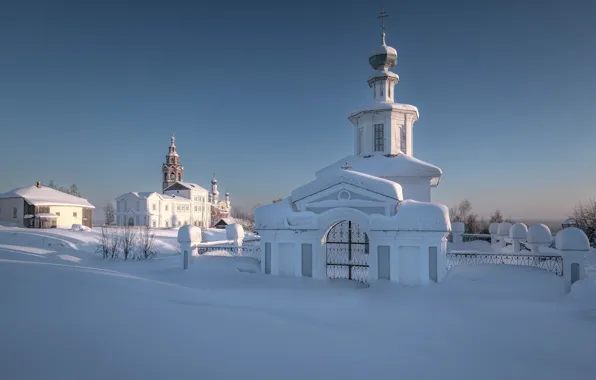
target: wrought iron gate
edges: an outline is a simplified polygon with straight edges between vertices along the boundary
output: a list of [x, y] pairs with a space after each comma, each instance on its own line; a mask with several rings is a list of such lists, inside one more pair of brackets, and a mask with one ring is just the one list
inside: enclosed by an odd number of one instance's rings
[[369, 277], [369, 240], [367, 234], [360, 230], [359, 224], [349, 221], [344, 221], [333, 226], [327, 235], [326, 247], [327, 277], [333, 279], [347, 279], [354, 280], [366, 283]]

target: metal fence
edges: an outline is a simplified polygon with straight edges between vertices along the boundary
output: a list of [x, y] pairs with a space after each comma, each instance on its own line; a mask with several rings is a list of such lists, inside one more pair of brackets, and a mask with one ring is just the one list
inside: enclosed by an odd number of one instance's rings
[[555, 274], [559, 276], [563, 276], [563, 258], [560, 256], [552, 255], [528, 254], [524, 253], [514, 254], [488, 253], [476, 252], [478, 253], [462, 252], [452, 252], [447, 253], [447, 269], [450, 270], [455, 267], [461, 265], [479, 265], [490, 264], [513, 265], [533, 267], [545, 270]]
[[260, 245], [255, 245], [237, 246], [233, 245], [225, 246], [226, 245], [218, 246], [211, 245], [209, 246], [196, 246], [198, 256], [199, 255], [214, 255], [241, 257], [249, 257], [261, 262], [261, 252]]

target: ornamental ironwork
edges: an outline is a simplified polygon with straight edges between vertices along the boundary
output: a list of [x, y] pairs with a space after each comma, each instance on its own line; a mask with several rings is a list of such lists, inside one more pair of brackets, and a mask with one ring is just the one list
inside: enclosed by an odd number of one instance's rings
[[367, 283], [369, 275], [369, 240], [367, 234], [362, 230], [358, 224], [350, 221], [344, 221], [333, 226], [327, 235], [326, 248], [327, 277], [333, 279], [347, 279]]
[[246, 246], [200, 246], [196, 247], [197, 253], [199, 255], [225, 256], [244, 257], [249, 257], [261, 262], [261, 249], [259, 245], [248, 245]]
[[464, 265], [480, 265], [491, 264], [512, 265], [532, 267], [542, 269], [555, 274], [559, 276], [563, 276], [563, 258], [560, 256], [533, 254], [508, 254], [488, 253], [452, 252], [447, 253], [447, 270], [450, 270], [457, 266]]

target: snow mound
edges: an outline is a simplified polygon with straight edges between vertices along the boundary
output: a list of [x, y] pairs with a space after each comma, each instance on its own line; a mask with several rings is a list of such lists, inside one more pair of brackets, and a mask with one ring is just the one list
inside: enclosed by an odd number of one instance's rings
[[570, 298], [586, 303], [586, 306], [591, 306], [596, 307], [596, 278], [588, 278], [575, 282], [571, 287], [571, 291], [569, 295]]
[[558, 232], [556, 236], [556, 248], [560, 250], [573, 251], [589, 251], [590, 249], [589, 239], [583, 231], [578, 228], [574, 227], [568, 227]]
[[533, 224], [528, 230], [527, 238], [527, 242], [531, 244], [548, 244], [552, 243], [552, 235], [550, 229], [546, 225], [542, 224]]

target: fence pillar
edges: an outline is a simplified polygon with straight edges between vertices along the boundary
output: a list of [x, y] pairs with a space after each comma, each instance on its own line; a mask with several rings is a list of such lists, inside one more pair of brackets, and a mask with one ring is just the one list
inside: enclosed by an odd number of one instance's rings
[[589, 240], [583, 231], [575, 227], [568, 227], [558, 232], [555, 239], [556, 248], [562, 252], [563, 260], [563, 273], [565, 290], [567, 293], [571, 291], [571, 286], [576, 282], [585, 278], [585, 256], [590, 250]]
[[497, 244], [498, 240], [498, 223], [490, 223], [489, 226], [489, 232], [491, 236], [491, 245], [493, 245]]
[[180, 247], [181, 255], [182, 267], [184, 270], [188, 269], [191, 264], [194, 247], [197, 244], [201, 242], [202, 234], [201, 229], [195, 226], [189, 225], [185, 225], [179, 228], [177, 239]]
[[453, 243], [455, 244], [459, 244], [463, 243], [463, 234], [465, 231], [465, 224], [461, 222], [455, 222], [453, 223], [452, 224], [452, 233]]

